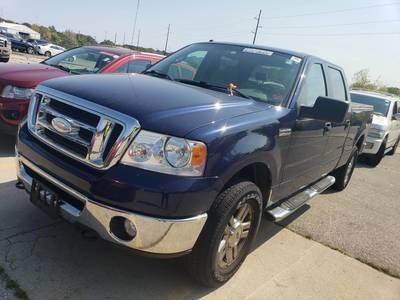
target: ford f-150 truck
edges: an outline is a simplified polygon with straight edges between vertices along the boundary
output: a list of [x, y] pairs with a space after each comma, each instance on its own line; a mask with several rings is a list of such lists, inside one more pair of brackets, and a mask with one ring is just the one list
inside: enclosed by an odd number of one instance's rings
[[217, 286], [227, 281], [238, 269], [249, 252], [258, 230], [263, 211], [275, 222], [284, 219], [312, 198], [330, 187], [341, 190], [347, 186], [352, 175], [358, 154], [363, 147], [371, 111], [352, 109], [344, 72], [339, 66], [313, 56], [289, 51], [250, 45], [209, 42], [189, 45], [157, 63], [142, 74], [106, 75], [102, 76], [86, 75], [53, 79], [39, 84], [32, 98], [27, 119], [20, 127], [16, 150], [18, 161], [18, 187], [28, 190], [32, 202], [47, 212], [95, 231], [104, 239], [140, 252], [162, 257], [185, 255], [185, 261], [191, 274], [206, 286]]

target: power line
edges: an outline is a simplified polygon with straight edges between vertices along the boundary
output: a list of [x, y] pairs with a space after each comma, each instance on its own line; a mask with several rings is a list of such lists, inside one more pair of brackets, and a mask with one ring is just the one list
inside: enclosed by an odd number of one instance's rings
[[258, 17], [256, 17], [257, 22], [256, 25], [255, 31], [254, 32], [253, 43], [254, 45], [257, 37], [258, 29], [261, 28], [260, 24], [260, 20], [262, 12], [261, 8], [258, 15]]
[[350, 11], [379, 7], [389, 6], [393, 5], [400, 4], [400, 2], [391, 2], [393, 3], [380, 4], [365, 6], [351, 8], [336, 10], [329, 11], [315, 12], [307, 13], [292, 15], [281, 16], [271, 17], [267, 19], [275, 19], [290, 18], [308, 16], [315, 15], [332, 14]]
[[319, 25], [315, 25], [295, 26], [270, 26], [267, 28], [272, 29], [276, 29], [295, 28], [322, 28], [335, 27], [346, 26], [357, 25], [374, 24], [389, 23], [400, 22], [400, 19], [395, 19], [397, 20], [387, 20], [379, 21], [359, 22], [347, 23], [337, 24]]
[[312, 34], [292, 33], [288, 33], [290, 34], [282, 33], [262, 33], [265, 35], [270, 35], [289, 36], [352, 36], [371, 35], [377, 35], [375, 36], [384, 35], [400, 35], [400, 32], [389, 32], [381, 33], [367, 32], [364, 32], [360, 33], [348, 33], [320, 34]]

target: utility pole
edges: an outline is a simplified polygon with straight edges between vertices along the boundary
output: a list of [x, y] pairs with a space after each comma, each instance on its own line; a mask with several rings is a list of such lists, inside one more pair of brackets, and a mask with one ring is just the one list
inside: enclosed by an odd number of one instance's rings
[[137, 49], [138, 51], [140, 39], [141, 34], [141, 30], [139, 28], [137, 42], [137, 47], [136, 45]]
[[259, 13], [258, 17], [255, 18], [257, 21], [256, 27], [254, 32], [253, 43], [254, 44], [255, 44], [257, 36], [258, 30], [258, 29], [262, 27], [261, 25], [260, 27], [260, 22], [262, 10], [260, 10]]
[[117, 32], [115, 32], [114, 43], [115, 46], [117, 43]]
[[125, 45], [125, 41], [126, 33], [124, 31], [123, 40], [123, 44], [121, 45]]
[[139, 9], [140, 4], [140, 0], [137, 0], [137, 5], [134, 21], [132, 34], [131, 43], [132, 47], [134, 44], [134, 37], [136, 29], [137, 20]]
[[168, 28], [166, 39], [165, 48], [164, 52], [165, 54], [167, 53], [167, 49], [169, 40], [170, 30], [170, 25], [169, 23]]

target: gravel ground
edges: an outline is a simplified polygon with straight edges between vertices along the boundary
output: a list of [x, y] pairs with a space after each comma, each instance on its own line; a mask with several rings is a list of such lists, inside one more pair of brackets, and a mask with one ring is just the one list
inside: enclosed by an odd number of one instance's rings
[[32, 55], [24, 54], [26, 53], [13, 52], [10, 59], [9, 63], [38, 63], [44, 60], [45, 58], [44, 56]]
[[309, 204], [296, 215], [282, 223], [295, 232], [335, 249], [395, 276], [400, 278], [400, 224], [399, 220], [400, 212], [400, 154], [398, 150], [394, 156], [386, 156], [381, 163], [375, 169], [363, 164], [358, 164], [353, 176], [352, 180], [346, 190], [338, 193], [328, 192], [311, 200]]
[[2, 282], [0, 282], [0, 300], [12, 300], [16, 299], [12, 291], [8, 289], [6, 289], [5, 284]]

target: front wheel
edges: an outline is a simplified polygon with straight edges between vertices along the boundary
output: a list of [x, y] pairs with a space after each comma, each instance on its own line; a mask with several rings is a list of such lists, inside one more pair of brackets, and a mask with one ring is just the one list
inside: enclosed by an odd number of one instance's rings
[[192, 252], [187, 258], [186, 265], [191, 275], [201, 283], [210, 287], [216, 287], [228, 281], [237, 271], [249, 253], [259, 227], [262, 211], [262, 196], [260, 190], [253, 182], [243, 181], [228, 188], [222, 193], [218, 197], [209, 212], [208, 219], [204, 228]]
[[333, 176], [334, 176], [336, 180], [332, 188], [339, 191], [344, 190], [347, 186], [350, 181], [351, 178], [357, 161], [358, 155], [358, 150], [359, 149], [355, 148], [352, 153], [347, 163], [343, 166], [333, 172]]
[[27, 53], [30, 54], [34, 54], [34, 48], [30, 47], [27, 48]]
[[366, 163], [371, 166], [374, 167], [376, 167], [382, 160], [385, 154], [386, 144], [386, 139], [382, 144], [377, 153], [373, 155], [374, 154], [367, 154], [366, 157]]
[[45, 54], [46, 57], [51, 57], [52, 56], [50, 51], [46, 51]]
[[400, 142], [400, 137], [399, 137], [392, 149], [393, 150], [391, 150], [386, 154], [390, 155], [394, 155], [395, 154], [397, 149]]

